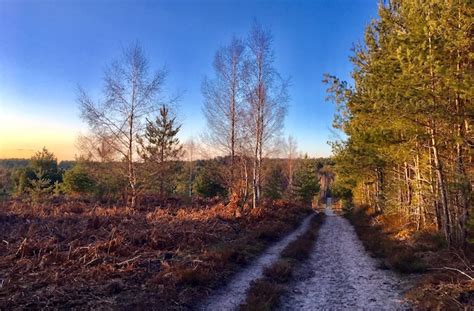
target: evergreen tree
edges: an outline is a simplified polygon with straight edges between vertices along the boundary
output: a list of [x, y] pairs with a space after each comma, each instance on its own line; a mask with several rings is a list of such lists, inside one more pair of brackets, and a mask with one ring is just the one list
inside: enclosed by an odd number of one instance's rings
[[35, 202], [39, 202], [43, 200], [48, 198], [53, 192], [54, 186], [48, 178], [46, 178], [44, 173], [41, 168], [37, 171], [35, 171], [35, 178], [30, 181], [30, 186], [26, 189], [31, 198]]
[[15, 186], [15, 191], [17, 195], [37, 193], [41, 192], [40, 189], [47, 189], [51, 186], [62, 181], [62, 173], [58, 168], [57, 160], [53, 153], [49, 152], [45, 147], [42, 150], [35, 153], [31, 158], [26, 168], [20, 168], [15, 170], [13, 178]]
[[139, 138], [138, 140], [140, 147], [138, 152], [147, 165], [152, 165], [153, 171], [151, 177], [158, 176], [160, 195], [164, 196], [165, 186], [171, 173], [171, 161], [176, 160], [182, 155], [183, 151], [182, 147], [177, 136], [182, 125], [176, 125], [176, 117], [172, 115], [169, 109], [166, 105], [161, 105], [158, 116], [154, 122], [147, 119], [146, 128], [144, 138]]
[[287, 179], [281, 165], [277, 164], [270, 167], [270, 172], [264, 175], [264, 182], [263, 193], [265, 197], [274, 200], [280, 199], [282, 198], [287, 187]]
[[204, 161], [200, 161], [199, 165], [196, 171], [196, 176], [194, 180], [194, 185], [193, 187], [200, 196], [205, 197], [212, 197], [219, 196], [224, 197], [228, 195], [225, 180], [221, 171], [225, 169], [222, 164], [218, 162], [219, 158], [211, 160]]
[[395, 0], [379, 6], [379, 19], [373, 21], [367, 29], [364, 44], [357, 46], [352, 57], [354, 88], [334, 77], [326, 76], [330, 98], [336, 103], [337, 111], [334, 125], [348, 136], [345, 141], [333, 142], [333, 150], [337, 164], [336, 171], [339, 186], [350, 189], [356, 202], [368, 204], [380, 212], [396, 212], [410, 223], [416, 224], [416, 230], [435, 223], [450, 244], [463, 245], [466, 240], [466, 224], [470, 213], [472, 172], [467, 169], [472, 165], [472, 157], [468, 156], [472, 137], [471, 123], [473, 90], [472, 57], [470, 53], [473, 11], [468, 2], [451, 0], [416, 1], [412, 2]]
[[314, 197], [319, 191], [319, 187], [318, 180], [316, 176], [316, 167], [314, 162], [305, 155], [300, 166], [295, 174], [294, 185], [295, 198], [305, 203], [311, 203]]

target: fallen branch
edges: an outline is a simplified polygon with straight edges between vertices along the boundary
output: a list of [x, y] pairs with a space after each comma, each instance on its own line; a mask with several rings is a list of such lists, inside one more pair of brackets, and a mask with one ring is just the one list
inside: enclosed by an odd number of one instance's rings
[[458, 272], [463, 275], [467, 277], [470, 280], [474, 280], [474, 277], [473, 277], [469, 275], [465, 272], [456, 268], [448, 267], [444, 267], [442, 268], [430, 268], [427, 270], [446, 270]]

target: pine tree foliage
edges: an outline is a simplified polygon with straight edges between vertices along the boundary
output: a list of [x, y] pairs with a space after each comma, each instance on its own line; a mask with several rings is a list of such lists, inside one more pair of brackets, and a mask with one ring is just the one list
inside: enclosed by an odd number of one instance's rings
[[306, 203], [311, 203], [314, 197], [319, 191], [319, 185], [317, 176], [316, 171], [316, 166], [314, 161], [310, 159], [305, 155], [304, 159], [295, 174], [294, 183], [294, 195], [295, 199], [299, 200]]
[[82, 163], [77, 163], [74, 167], [66, 171], [64, 175], [64, 179], [62, 187], [65, 192], [70, 195], [82, 195], [89, 194], [93, 193], [96, 186], [96, 183], [92, 177], [88, 173], [86, 169]]
[[161, 163], [179, 158], [182, 154], [183, 149], [177, 136], [182, 126], [176, 124], [176, 116], [173, 116], [169, 109], [165, 104], [160, 107], [159, 115], [154, 122], [147, 119], [146, 126], [146, 130], [144, 135], [144, 139], [140, 137], [138, 140], [141, 148], [139, 148], [139, 154], [145, 161]]
[[161, 195], [163, 195], [165, 190], [165, 185], [170, 177], [170, 162], [179, 159], [183, 153], [183, 148], [177, 136], [182, 125], [177, 125], [176, 118], [165, 104], [160, 107], [159, 114], [154, 122], [147, 119], [144, 138], [140, 137], [138, 139], [139, 146], [138, 153], [144, 161], [146, 165], [150, 166], [151, 174], [146, 177], [149, 179], [158, 178], [159, 186]]
[[263, 193], [264, 197], [274, 200], [281, 199], [283, 198], [288, 187], [287, 177], [285, 175], [282, 165], [276, 164], [270, 166], [270, 171], [266, 174], [264, 174], [264, 180]]
[[474, 9], [470, 1], [450, 0], [408, 1], [395, 0], [379, 6], [379, 17], [369, 25], [366, 31], [364, 44], [356, 46], [351, 60], [354, 66], [353, 75], [353, 87], [333, 76], [325, 76], [330, 97], [335, 103], [338, 110], [333, 125], [347, 134], [347, 140], [332, 142], [337, 164], [337, 186], [352, 190], [356, 202], [370, 204], [379, 212], [395, 212], [418, 229], [434, 225], [443, 233], [447, 241], [453, 245], [463, 245], [467, 239], [467, 224], [471, 210], [471, 200], [473, 175], [471, 147], [474, 141], [471, 122], [474, 110], [472, 99], [474, 94], [473, 83], [472, 24]]
[[54, 188], [54, 184], [51, 184], [51, 180], [45, 177], [45, 172], [41, 169], [35, 172], [35, 178], [30, 181], [30, 185], [27, 190], [28, 193], [33, 201], [36, 202], [43, 200], [49, 197], [52, 193]]

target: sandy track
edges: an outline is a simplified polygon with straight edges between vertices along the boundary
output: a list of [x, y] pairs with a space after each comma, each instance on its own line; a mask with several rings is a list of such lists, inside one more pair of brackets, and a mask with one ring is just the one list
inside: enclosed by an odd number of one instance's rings
[[330, 199], [328, 199], [328, 207], [326, 211], [327, 216], [319, 232], [315, 248], [310, 257], [297, 271], [294, 283], [290, 285], [289, 293], [281, 298], [281, 310], [403, 310], [407, 308], [403, 301], [402, 292], [406, 289], [407, 283], [394, 273], [390, 271], [377, 268], [377, 261], [369, 256], [355, 232], [351, 224], [343, 217], [333, 214], [330, 208]]
[[251, 281], [259, 279], [262, 276], [264, 267], [271, 265], [280, 257], [280, 254], [285, 247], [308, 229], [310, 221], [314, 214], [311, 214], [304, 219], [300, 226], [288, 235], [265, 250], [263, 254], [259, 256], [256, 260], [239, 272], [231, 279], [227, 285], [217, 291], [206, 299], [206, 300], [202, 305], [197, 307], [198, 310], [236, 310], [245, 300], [247, 291], [250, 286]]

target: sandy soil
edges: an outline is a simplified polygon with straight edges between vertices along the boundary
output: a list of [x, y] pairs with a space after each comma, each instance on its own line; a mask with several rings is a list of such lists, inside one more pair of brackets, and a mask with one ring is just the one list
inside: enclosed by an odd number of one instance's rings
[[281, 300], [281, 310], [389, 310], [402, 310], [409, 308], [403, 301], [403, 293], [409, 285], [409, 280], [403, 279], [391, 271], [379, 269], [377, 261], [369, 256], [349, 222], [344, 218], [333, 213], [331, 209], [330, 198], [326, 210], [327, 217], [319, 232], [319, 236], [312, 254], [308, 260], [297, 270], [295, 280], [290, 286], [290, 290]]
[[264, 267], [269, 266], [275, 262], [280, 256], [280, 254], [285, 247], [308, 229], [310, 221], [314, 214], [311, 214], [303, 220], [300, 226], [284, 238], [271, 246], [251, 264], [238, 273], [230, 280], [228, 284], [209, 296], [207, 300], [202, 305], [197, 307], [198, 310], [236, 310], [244, 301], [246, 297], [246, 292], [250, 286], [251, 281], [258, 279], [262, 276]]

